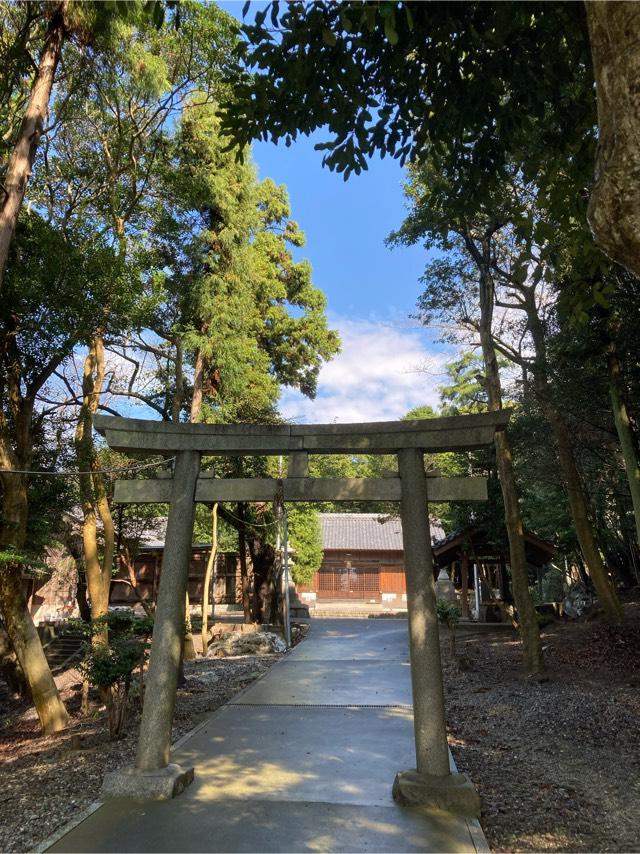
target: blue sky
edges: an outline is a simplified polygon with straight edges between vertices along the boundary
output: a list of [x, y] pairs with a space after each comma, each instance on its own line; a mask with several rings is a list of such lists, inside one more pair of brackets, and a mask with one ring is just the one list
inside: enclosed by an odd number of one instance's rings
[[[260, 142], [253, 146], [253, 157], [262, 178], [270, 177], [289, 188], [292, 216], [306, 233], [307, 244], [298, 255], [310, 259], [314, 273], [314, 281], [327, 295], [329, 319], [342, 334], [343, 352], [321, 372], [316, 401], [310, 402], [294, 391], [284, 390], [281, 409], [285, 416], [296, 421], [342, 421], [394, 419], [420, 403], [435, 403], [447, 349], [434, 343], [437, 334], [421, 328], [409, 319], [420, 291], [419, 278], [425, 266], [425, 250], [420, 247], [389, 249], [383, 243], [388, 234], [400, 225], [405, 214], [402, 186], [403, 171], [397, 162], [388, 158], [371, 160], [368, 171], [345, 182], [342, 177], [322, 166], [322, 153], [314, 150], [314, 143], [323, 138], [321, 132], [311, 139], [301, 137], [290, 147]], [[242, 2], [220, 3], [223, 8], [241, 18]]]

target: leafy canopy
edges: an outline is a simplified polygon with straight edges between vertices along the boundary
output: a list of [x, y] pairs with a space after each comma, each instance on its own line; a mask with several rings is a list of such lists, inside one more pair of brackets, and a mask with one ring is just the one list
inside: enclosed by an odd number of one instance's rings
[[325, 151], [324, 163], [347, 176], [367, 168], [367, 158], [377, 153], [415, 161], [429, 153], [452, 181], [451, 204], [481, 197], [511, 158], [522, 164], [528, 177], [558, 174], [561, 169], [568, 176], [573, 206], [581, 203], [575, 196], [592, 174], [596, 117], [592, 75], [582, 5], [552, 3], [340, 2], [297, 0], [288, 4], [271, 3], [242, 28], [246, 39], [240, 47], [233, 98], [224, 105], [223, 129], [240, 145], [254, 139], [284, 140], [287, 145], [300, 134], [326, 127], [328, 139], [316, 147]]

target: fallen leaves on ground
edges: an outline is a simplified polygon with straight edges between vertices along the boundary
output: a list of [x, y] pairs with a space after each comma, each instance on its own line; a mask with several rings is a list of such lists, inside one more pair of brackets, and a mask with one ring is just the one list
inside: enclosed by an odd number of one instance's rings
[[554, 623], [543, 635], [549, 680], [540, 684], [523, 679], [520, 666], [521, 646], [514, 634], [503, 631], [466, 637], [461, 630], [458, 642], [458, 654], [464, 657], [464, 671], [452, 659], [443, 643], [443, 652], [450, 745], [459, 768], [469, 774], [483, 797], [482, 825], [493, 851], [640, 851], [636, 806], [640, 801], [640, 606], [632, 601], [625, 605], [626, 621], [621, 628], [610, 627], [600, 622]]

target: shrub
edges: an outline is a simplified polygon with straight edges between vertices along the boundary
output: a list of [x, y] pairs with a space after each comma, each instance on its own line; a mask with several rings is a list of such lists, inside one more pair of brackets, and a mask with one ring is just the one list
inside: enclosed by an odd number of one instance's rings
[[153, 619], [147, 616], [141, 618], [128, 611], [115, 611], [88, 623], [76, 622], [87, 636], [83, 660], [79, 666], [80, 671], [88, 682], [106, 693], [109, 733], [114, 740], [122, 736], [126, 720], [129, 693], [134, 669], [138, 666], [143, 667], [145, 654], [153, 627]]
[[456, 653], [456, 627], [461, 615], [460, 609], [456, 605], [442, 599], [436, 601], [437, 614], [439, 622], [448, 625], [450, 636], [450, 649], [451, 655], [455, 657]]
[[461, 613], [460, 609], [454, 604], [442, 599], [436, 601], [436, 606], [438, 619], [441, 623], [449, 625], [457, 623], [460, 619]]

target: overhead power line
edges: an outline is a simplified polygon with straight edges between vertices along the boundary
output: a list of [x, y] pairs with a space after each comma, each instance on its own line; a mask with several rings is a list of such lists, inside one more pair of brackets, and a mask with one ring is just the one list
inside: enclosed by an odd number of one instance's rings
[[71, 477], [78, 476], [82, 474], [107, 474], [125, 472], [132, 472], [155, 467], [167, 465], [175, 460], [175, 456], [163, 460], [144, 464], [118, 467], [116, 468], [89, 470], [69, 470], [53, 471], [31, 470], [7, 469], [0, 469], [0, 474], [23, 474], [35, 476], [52, 476]]

